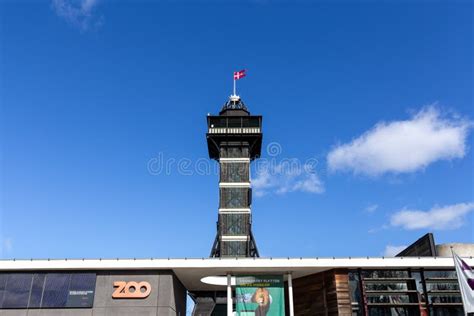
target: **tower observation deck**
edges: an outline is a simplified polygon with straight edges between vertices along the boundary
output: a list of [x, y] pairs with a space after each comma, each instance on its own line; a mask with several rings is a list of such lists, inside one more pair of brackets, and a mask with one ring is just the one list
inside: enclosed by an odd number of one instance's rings
[[251, 211], [252, 195], [250, 176], [250, 162], [260, 157], [262, 140], [262, 116], [251, 115], [247, 108], [239, 96], [232, 95], [229, 100], [225, 103], [218, 116], [207, 116], [208, 131], [206, 135], [210, 159], [218, 160], [220, 173], [219, 184], [219, 205], [216, 237], [211, 252], [210, 257], [259, 257], [258, 251], [251, 227], [252, 221]]

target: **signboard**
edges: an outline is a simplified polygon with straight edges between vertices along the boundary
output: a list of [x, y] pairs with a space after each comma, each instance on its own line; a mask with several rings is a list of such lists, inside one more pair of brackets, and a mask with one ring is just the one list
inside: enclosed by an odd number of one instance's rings
[[284, 295], [284, 287], [283, 276], [279, 275], [257, 275], [253, 276], [236, 276], [236, 306], [237, 316], [285, 316]]
[[147, 282], [143, 281], [141, 282], [135, 282], [133, 281], [129, 282], [121, 281], [117, 281], [113, 283], [115, 290], [112, 295], [112, 298], [117, 299], [134, 299], [138, 298], [142, 299], [148, 297], [151, 292], [151, 285]]
[[94, 290], [90, 289], [88, 290], [70, 290], [66, 305], [66, 307], [76, 308], [83, 307], [91, 307], [93, 306], [94, 296]]

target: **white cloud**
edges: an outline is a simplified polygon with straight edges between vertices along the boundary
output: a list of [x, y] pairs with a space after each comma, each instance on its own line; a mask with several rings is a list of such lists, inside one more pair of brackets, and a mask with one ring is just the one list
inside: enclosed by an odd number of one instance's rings
[[443, 207], [435, 206], [428, 211], [404, 209], [397, 212], [390, 217], [390, 225], [393, 227], [399, 227], [407, 230], [426, 229], [446, 230], [459, 228], [464, 224], [465, 216], [469, 213], [474, 210], [474, 203], [461, 203], [452, 205], [442, 206]]
[[328, 166], [331, 171], [351, 171], [356, 174], [375, 176], [385, 173], [404, 173], [411, 172], [421, 169], [438, 160], [447, 160], [464, 157], [466, 150], [466, 139], [470, 128], [472, 124], [467, 120], [456, 117], [443, 117], [438, 109], [432, 106], [423, 109], [409, 119], [404, 121], [382, 122], [377, 123], [374, 127], [352, 141], [338, 146], [331, 150], [327, 156]]
[[99, 0], [52, 0], [52, 6], [57, 15], [65, 19], [67, 22], [83, 31], [87, 31], [93, 27], [96, 27], [102, 23], [102, 17], [98, 17], [94, 15], [94, 10], [97, 5]]
[[365, 210], [367, 213], [371, 213], [375, 212], [378, 208], [379, 207], [378, 204], [372, 204], [368, 206], [365, 209]]
[[279, 194], [283, 194], [296, 191], [319, 194], [323, 193], [325, 191], [323, 182], [320, 179], [316, 172], [308, 166], [300, 166], [295, 159], [294, 161], [287, 160], [277, 164], [273, 163], [258, 164], [256, 177], [252, 181], [252, 185], [255, 195], [259, 197], [271, 192]]
[[386, 257], [394, 257], [399, 253], [404, 250], [407, 246], [406, 245], [396, 246], [391, 245], [387, 245], [385, 248], [384, 253], [383, 255]]
[[303, 179], [296, 180], [292, 187], [291, 186], [290, 191], [299, 191], [311, 193], [323, 193], [324, 191], [324, 186], [322, 182], [316, 174], [307, 174], [307, 175], [302, 178]]

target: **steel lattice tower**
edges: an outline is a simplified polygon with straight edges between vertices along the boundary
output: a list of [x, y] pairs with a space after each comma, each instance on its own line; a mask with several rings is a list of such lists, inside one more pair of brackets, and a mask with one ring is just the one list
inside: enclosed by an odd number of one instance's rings
[[252, 221], [251, 210], [252, 193], [250, 179], [250, 162], [261, 155], [262, 134], [261, 125], [263, 117], [251, 115], [239, 96], [233, 95], [224, 105], [218, 116], [207, 116], [208, 130], [206, 135], [210, 158], [218, 161], [220, 166], [219, 193], [219, 207], [216, 238], [211, 251], [211, 257], [224, 257], [228, 256], [239, 257], [258, 257], [259, 253], [252, 232], [251, 225]]

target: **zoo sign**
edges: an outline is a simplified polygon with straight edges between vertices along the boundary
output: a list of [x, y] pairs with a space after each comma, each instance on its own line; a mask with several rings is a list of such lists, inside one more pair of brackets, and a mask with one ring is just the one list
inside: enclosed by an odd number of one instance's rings
[[151, 292], [151, 285], [145, 281], [139, 282], [129, 281], [131, 282], [121, 281], [117, 281], [113, 283], [115, 290], [112, 294], [112, 298], [117, 299], [143, 299], [149, 296]]

